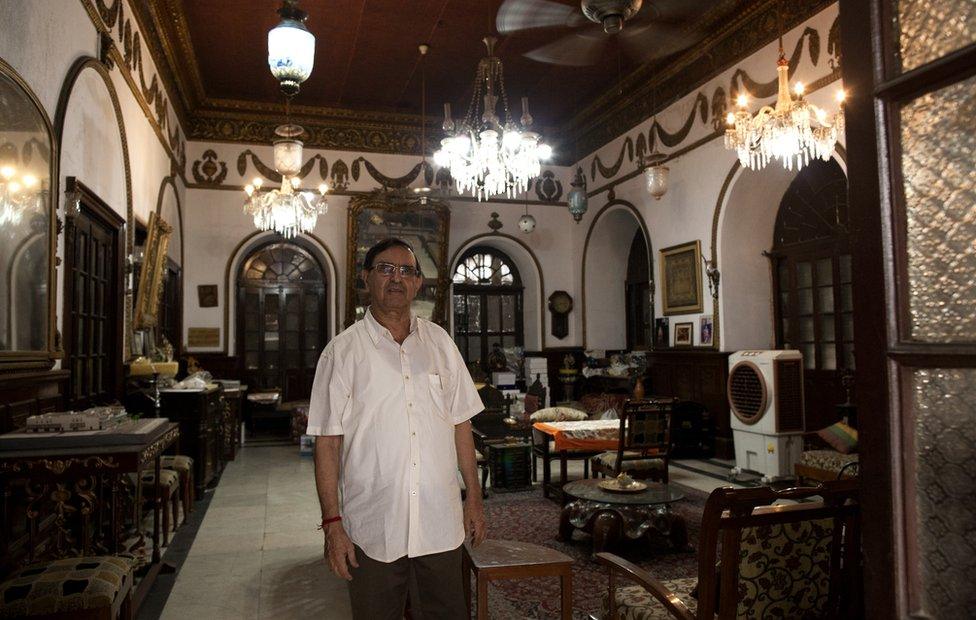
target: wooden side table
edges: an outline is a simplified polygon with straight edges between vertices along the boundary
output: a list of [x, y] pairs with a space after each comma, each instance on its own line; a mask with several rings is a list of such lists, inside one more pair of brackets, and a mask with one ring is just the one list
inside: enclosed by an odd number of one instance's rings
[[487, 595], [489, 582], [502, 579], [513, 579], [544, 576], [556, 576], [560, 577], [561, 593], [561, 619], [572, 620], [572, 578], [571, 567], [574, 559], [564, 554], [543, 546], [525, 542], [504, 540], [487, 540], [476, 548], [471, 549], [469, 543], [465, 543], [462, 558], [465, 598], [470, 607], [470, 580], [472, 571], [476, 579], [477, 595], [477, 620], [485, 620], [489, 619]]

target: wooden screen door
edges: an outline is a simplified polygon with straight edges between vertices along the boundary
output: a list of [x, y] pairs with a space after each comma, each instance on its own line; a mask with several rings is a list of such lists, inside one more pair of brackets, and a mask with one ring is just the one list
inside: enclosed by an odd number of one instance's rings
[[239, 281], [239, 323], [238, 336], [243, 356], [243, 375], [248, 384], [256, 389], [281, 388], [283, 400], [303, 400], [309, 397], [318, 358], [326, 343], [326, 292], [322, 269], [307, 249], [293, 243], [274, 243], [259, 249], [246, 260]]
[[976, 538], [973, 534], [976, 494], [976, 170], [976, 5], [970, 0], [840, 0], [843, 80], [852, 97], [846, 107], [853, 251], [857, 401], [860, 422], [866, 616], [880, 618], [971, 618], [976, 608]]

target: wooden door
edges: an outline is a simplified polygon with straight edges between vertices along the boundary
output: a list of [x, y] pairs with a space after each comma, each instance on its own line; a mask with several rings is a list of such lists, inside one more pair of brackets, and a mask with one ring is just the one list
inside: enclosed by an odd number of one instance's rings
[[976, 605], [976, 590], [971, 583], [976, 557], [973, 517], [976, 512], [976, 277], [976, 221], [974, 217], [976, 125], [976, 9], [971, 0], [840, 0], [843, 81], [851, 96], [846, 109], [853, 256], [856, 371], [860, 430], [866, 615], [873, 618], [971, 618]]
[[68, 404], [71, 409], [81, 409], [118, 400], [121, 386], [123, 302], [122, 287], [123, 220], [81, 184], [69, 178], [69, 187], [78, 187], [82, 197], [78, 214], [68, 218], [65, 231], [64, 290], [64, 327], [65, 365], [70, 374]]

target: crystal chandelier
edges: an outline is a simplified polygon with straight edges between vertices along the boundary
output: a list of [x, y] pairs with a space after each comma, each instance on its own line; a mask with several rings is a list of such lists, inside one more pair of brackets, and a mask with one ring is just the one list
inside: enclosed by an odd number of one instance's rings
[[[747, 110], [748, 99], [745, 94], [740, 94], [737, 99], [738, 110], [727, 114], [728, 127], [725, 133], [725, 147], [737, 151], [740, 163], [745, 167], [758, 170], [764, 168], [772, 158], [779, 158], [784, 167], [789, 170], [803, 168], [814, 156], [828, 161], [834, 150], [838, 135], [844, 129], [844, 118], [842, 108], [833, 115], [803, 99], [804, 86], [799, 82], [794, 87], [795, 96], [791, 95], [788, 80], [788, 64], [780, 36], [779, 57], [777, 64], [778, 82], [778, 94], [775, 107], [763, 106], [753, 117]], [[840, 91], [837, 98], [839, 104], [843, 102], [844, 94]]]
[[41, 211], [43, 195], [43, 189], [37, 177], [29, 173], [19, 174], [15, 166], [5, 165], [0, 168], [0, 226], [20, 224], [24, 214], [30, 211]]
[[[551, 147], [543, 143], [539, 134], [530, 130], [533, 120], [528, 111], [528, 99], [522, 97], [522, 115], [518, 126], [511, 118], [504, 84], [502, 63], [494, 54], [495, 38], [490, 36], [483, 39], [488, 55], [479, 62], [474, 82], [472, 98], [465, 117], [456, 124], [451, 117], [450, 103], [445, 104], [445, 119], [442, 127], [449, 135], [441, 141], [441, 149], [435, 153], [435, 161], [440, 167], [448, 167], [460, 193], [471, 191], [480, 202], [491, 196], [504, 194], [511, 199], [527, 190], [530, 181], [541, 174], [541, 160], [548, 159], [552, 153]], [[499, 97], [502, 103], [504, 124], [495, 111]]]
[[268, 60], [270, 71], [277, 80], [283, 93], [290, 97], [298, 93], [301, 85], [310, 75], [314, 64], [315, 37], [309, 32], [304, 23], [309, 15], [297, 7], [297, 0], [284, 0], [282, 7], [277, 12], [282, 18], [281, 22], [268, 32]]
[[281, 137], [274, 142], [274, 168], [282, 176], [280, 189], [262, 190], [263, 181], [259, 176], [244, 188], [247, 197], [244, 204], [244, 212], [253, 218], [254, 225], [261, 230], [272, 230], [289, 239], [301, 233], [307, 233], [314, 229], [318, 216], [325, 213], [328, 208], [326, 196], [329, 187], [324, 183], [320, 184], [317, 193], [302, 190], [299, 174], [302, 166], [302, 155], [303, 143], [295, 138], [304, 131], [299, 125], [287, 124], [276, 127], [276, 134]]

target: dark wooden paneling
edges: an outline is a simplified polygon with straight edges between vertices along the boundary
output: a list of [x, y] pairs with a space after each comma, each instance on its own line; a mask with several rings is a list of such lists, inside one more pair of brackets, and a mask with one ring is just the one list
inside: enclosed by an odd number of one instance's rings
[[161, 393], [161, 416], [180, 424], [180, 452], [194, 458], [194, 478], [197, 499], [202, 498], [204, 489], [222, 468], [224, 451], [223, 445], [225, 416], [222, 388], [200, 392], [185, 392], [169, 391]]
[[236, 380], [241, 379], [240, 374], [238, 358], [235, 356], [229, 356], [222, 353], [188, 353], [186, 357], [191, 357], [195, 358], [201, 368], [211, 373], [214, 378]]
[[647, 372], [648, 380], [645, 386], [646, 394], [657, 396], [674, 396], [680, 399], [697, 402], [705, 406], [714, 420], [716, 439], [716, 456], [723, 458], [733, 458], [729, 406], [726, 393], [726, 384], [728, 376], [728, 352], [721, 352], [710, 349], [673, 349], [647, 351], [648, 368]]

